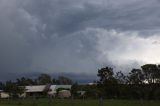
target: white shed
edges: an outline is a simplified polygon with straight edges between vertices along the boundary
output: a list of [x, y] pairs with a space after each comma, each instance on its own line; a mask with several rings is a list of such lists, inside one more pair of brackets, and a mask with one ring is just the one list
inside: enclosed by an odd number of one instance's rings
[[9, 94], [7, 93], [2, 90], [0, 90], [0, 98], [7, 99], [5, 98], [9, 98]]

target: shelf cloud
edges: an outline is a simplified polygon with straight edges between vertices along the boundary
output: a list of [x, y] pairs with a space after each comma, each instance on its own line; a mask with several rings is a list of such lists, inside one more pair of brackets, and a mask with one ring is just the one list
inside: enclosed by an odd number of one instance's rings
[[18, 0], [1, 0], [0, 3], [0, 66], [1, 77], [9, 73], [31, 73], [35, 72], [42, 73], [52, 73], [56, 72], [96, 74], [98, 69], [104, 66], [111, 66], [118, 70], [126, 71], [130, 71], [130, 68], [137, 67], [143, 64], [149, 63], [160, 64], [160, 40], [160, 15], [159, 8], [160, 0], [152, 0], [148, 1], [144, 0], [94, 0], [66, 0], [24, 0], [26, 1]]

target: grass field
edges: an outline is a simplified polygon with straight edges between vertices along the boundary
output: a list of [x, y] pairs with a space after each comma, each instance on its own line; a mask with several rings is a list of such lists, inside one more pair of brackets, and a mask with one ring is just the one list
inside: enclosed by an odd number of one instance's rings
[[[40, 99], [36, 100], [30, 99], [26, 99], [22, 100], [0, 100], [0, 106], [100, 106], [99, 101], [100, 100], [77, 100], [61, 99], [55, 99], [57, 100], [51, 99], [53, 100], [47, 99]], [[103, 100], [103, 105], [101, 106], [160, 106], [160, 101], [143, 101], [143, 102], [136, 100]]]

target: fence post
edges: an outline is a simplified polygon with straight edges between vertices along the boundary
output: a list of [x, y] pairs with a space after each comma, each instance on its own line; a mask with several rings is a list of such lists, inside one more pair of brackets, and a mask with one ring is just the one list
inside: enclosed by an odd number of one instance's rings
[[49, 106], [52, 106], [52, 97], [53, 96], [49, 95]]
[[72, 94], [71, 99], [71, 106], [74, 106], [74, 98]]
[[104, 98], [100, 97], [99, 102], [99, 106], [103, 106], [103, 99]]
[[144, 106], [144, 102], [142, 98], [140, 100], [140, 105], [143, 106]]

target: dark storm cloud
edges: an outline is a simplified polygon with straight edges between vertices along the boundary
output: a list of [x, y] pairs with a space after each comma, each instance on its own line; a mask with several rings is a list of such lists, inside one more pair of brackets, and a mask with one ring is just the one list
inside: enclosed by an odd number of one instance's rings
[[[103, 66], [108, 65], [114, 66], [115, 63], [124, 70], [126, 64], [129, 60], [130, 65], [135, 66], [140, 62], [133, 56], [135, 56], [143, 50], [146, 51], [144, 44], [148, 44], [148, 40], [151, 44], [151, 49], [160, 48], [153, 46], [152, 42], [160, 42], [156, 40], [159, 35], [160, 22], [159, 1], [157, 0], [148, 1], [144, 0], [98, 0], [49, 0], [24, 0], [26, 1], [18, 0], [0, 0], [0, 50], [0, 70], [2, 74], [12, 73], [35, 72], [46, 72], [50, 73], [59, 72], [77, 72], [96, 73], [97, 69]], [[131, 54], [135, 48], [133, 45], [139, 46], [138, 52]], [[140, 43], [137, 44], [133, 41], [129, 42], [128, 40], [133, 40], [132, 37]], [[141, 60], [144, 61], [150, 61], [149, 57]], [[120, 63], [116, 61], [123, 58], [124, 60]], [[150, 37], [154, 36], [154, 40]], [[150, 52], [146, 55], [146, 56], [150, 55]], [[158, 54], [159, 50], [155, 53]]]
[[[98, 2], [94, 0], [85, 1], [69, 0], [68, 1], [62, 0], [61, 1], [55, 0], [48, 0], [44, 1], [40, 0], [37, 2], [38, 1], [28, 0], [30, 1], [19, 3], [20, 7], [23, 11], [36, 18], [41, 24], [41, 26], [44, 26], [44, 30], [45, 36], [52, 36], [52, 34], [58, 34], [59, 36], [63, 36], [80, 30], [84, 30], [86, 28], [91, 27], [111, 29], [124, 30], [138, 30], [143, 31], [154, 30], [158, 30], [160, 23], [159, 18], [160, 14], [158, 10], [159, 10], [159, 2], [156, 0], [149, 1], [141, 0], [129, 0], [131, 1], [123, 0], [118, 1], [104, 0], [98, 1]], [[38, 30], [42, 32], [42, 29]]]

